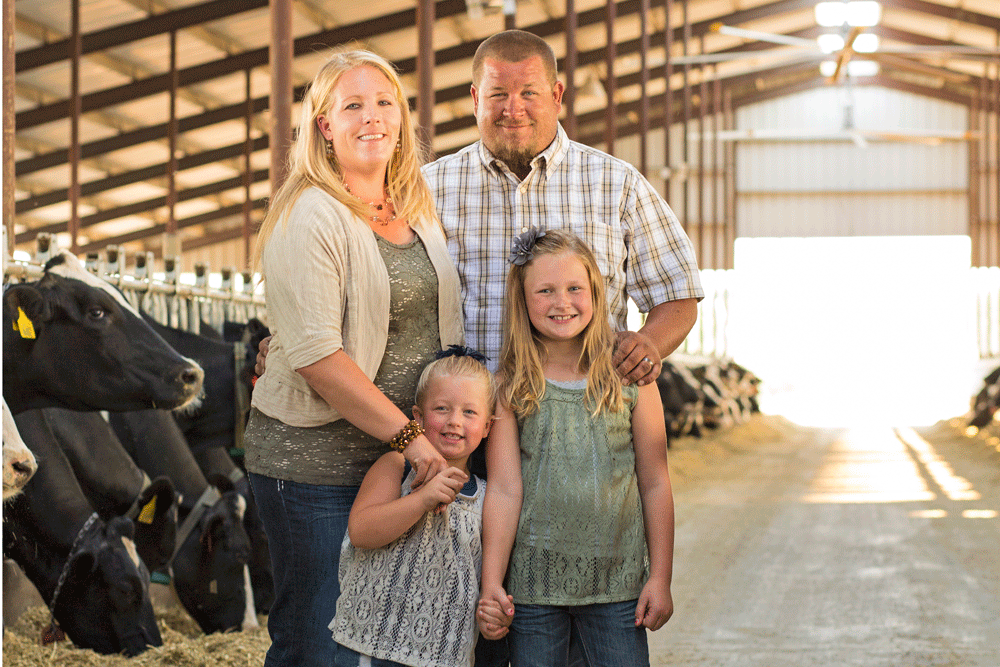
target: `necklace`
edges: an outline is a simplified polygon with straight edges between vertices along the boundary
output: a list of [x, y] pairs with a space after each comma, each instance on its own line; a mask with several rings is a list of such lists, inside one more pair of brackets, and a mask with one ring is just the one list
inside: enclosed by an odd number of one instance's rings
[[[344, 182], [344, 186], [348, 193], [369, 206], [375, 213], [369, 216], [370, 220], [378, 223], [382, 226], [386, 226], [391, 222], [397, 219], [393, 204], [393, 200], [388, 194], [384, 193], [384, 198], [383, 202], [374, 201], [367, 202], [352, 191], [348, 185]], [[380, 212], [386, 209], [387, 207], [389, 211], [389, 217], [384, 219], [380, 216]]]

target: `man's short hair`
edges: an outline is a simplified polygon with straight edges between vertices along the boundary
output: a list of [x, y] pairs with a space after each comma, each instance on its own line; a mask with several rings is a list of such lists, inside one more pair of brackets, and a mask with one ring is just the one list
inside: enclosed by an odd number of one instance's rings
[[529, 32], [518, 30], [508, 30], [489, 37], [480, 44], [474, 56], [473, 63], [473, 85], [478, 86], [481, 77], [484, 58], [488, 58], [510, 63], [518, 63], [534, 56], [539, 56], [545, 68], [549, 83], [555, 85], [557, 78], [557, 69], [555, 53], [549, 45], [541, 38]]

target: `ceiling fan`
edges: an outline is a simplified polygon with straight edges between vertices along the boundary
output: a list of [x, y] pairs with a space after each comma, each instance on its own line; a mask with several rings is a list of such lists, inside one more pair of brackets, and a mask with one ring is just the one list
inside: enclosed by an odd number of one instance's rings
[[[969, 46], [881, 46], [857, 50], [856, 45], [865, 31], [865, 26], [852, 26], [843, 39], [843, 46], [833, 51], [823, 48], [818, 40], [743, 29], [716, 23], [709, 27], [711, 32], [794, 47], [794, 49], [774, 49], [769, 51], [714, 53], [686, 56], [670, 59], [675, 64], [699, 64], [729, 62], [740, 60], [764, 61], [770, 59], [779, 59], [787, 64], [812, 60], [826, 60], [833, 65], [826, 79], [831, 84], [844, 84], [849, 100], [845, 103], [843, 127], [839, 130], [830, 132], [791, 129], [745, 130], [719, 131], [711, 135], [722, 141], [849, 141], [862, 148], [868, 147], [868, 141], [891, 141], [938, 145], [946, 141], [968, 141], [978, 139], [980, 133], [965, 131], [908, 129], [884, 130], [864, 130], [854, 127], [851, 82], [852, 77], [847, 76], [852, 57], [858, 54], [878, 60], [891, 59], [894, 64], [944, 77], [966, 80], [965, 74], [929, 68], [913, 61], [928, 57], [942, 57], [970, 59], [995, 58], [1000, 54], [1000, 49], [987, 49]], [[695, 131], [688, 136], [696, 139], [701, 135]]]

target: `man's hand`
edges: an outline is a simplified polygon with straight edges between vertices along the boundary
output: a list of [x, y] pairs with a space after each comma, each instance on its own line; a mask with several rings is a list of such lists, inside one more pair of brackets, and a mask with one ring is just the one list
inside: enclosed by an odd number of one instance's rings
[[263, 375], [265, 370], [265, 363], [266, 357], [269, 351], [269, 343], [272, 336], [267, 336], [259, 342], [258, 353], [254, 370], [255, 373], [258, 377]]
[[650, 338], [638, 332], [617, 332], [617, 342], [612, 361], [625, 384], [635, 383], [641, 386], [654, 382], [662, 370], [662, 361], [656, 347]]

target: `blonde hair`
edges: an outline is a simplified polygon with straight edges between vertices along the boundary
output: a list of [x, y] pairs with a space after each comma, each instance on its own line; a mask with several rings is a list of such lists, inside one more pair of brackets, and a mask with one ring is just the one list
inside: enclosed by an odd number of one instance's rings
[[575, 235], [565, 230], [553, 229], [537, 240], [532, 250], [534, 257], [523, 265], [512, 265], [507, 277], [503, 316], [504, 339], [499, 362], [500, 397], [519, 418], [537, 410], [545, 391], [544, 365], [546, 358], [546, 349], [528, 315], [524, 291], [525, 275], [536, 257], [570, 252], [579, 259], [587, 271], [594, 315], [581, 334], [583, 342], [577, 368], [585, 372], [587, 381], [586, 398], [595, 416], [603, 410], [618, 412], [624, 407], [621, 381], [612, 363], [615, 335], [610, 325], [604, 280], [591, 249]]
[[490, 416], [495, 413], [497, 397], [497, 388], [493, 375], [483, 363], [470, 356], [464, 355], [453, 355], [437, 359], [426, 365], [418, 380], [415, 395], [415, 403], [418, 407], [422, 407], [422, 403], [426, 396], [427, 389], [431, 380], [440, 377], [464, 377], [481, 381], [486, 389], [487, 405]]
[[252, 262], [253, 269], [262, 271], [262, 257], [264, 249], [279, 220], [284, 221], [303, 191], [310, 187], [318, 187], [339, 201], [363, 219], [367, 219], [368, 211], [365, 204], [348, 193], [343, 183], [343, 170], [334, 157], [332, 161], [327, 158], [326, 149], [327, 142], [317, 126], [317, 116], [329, 113], [334, 91], [344, 73], [359, 67], [370, 66], [382, 72], [391, 83], [401, 115], [400, 146], [390, 157], [386, 178], [387, 192], [394, 202], [398, 218], [407, 220], [416, 228], [424, 220], [431, 220], [439, 224], [430, 192], [420, 170], [426, 156], [426, 150], [419, 140], [409, 111], [408, 100], [396, 71], [390, 63], [379, 55], [363, 50], [336, 52], [321, 67], [303, 94], [298, 131], [290, 150], [288, 176], [269, 203], [268, 211], [257, 235]]

